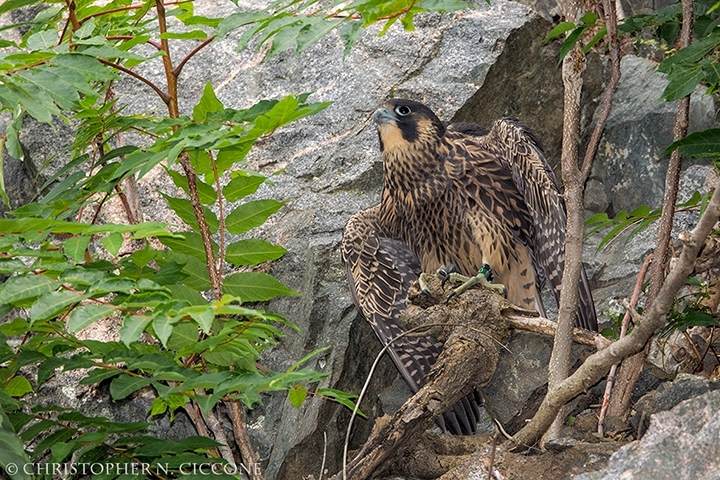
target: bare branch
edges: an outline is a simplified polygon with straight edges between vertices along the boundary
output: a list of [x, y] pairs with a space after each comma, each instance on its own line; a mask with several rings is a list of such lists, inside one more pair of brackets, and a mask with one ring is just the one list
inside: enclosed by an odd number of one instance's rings
[[248, 434], [243, 422], [242, 413], [242, 408], [238, 400], [230, 400], [225, 402], [232, 424], [236, 443], [240, 451], [243, 463], [251, 480], [265, 480], [259, 469], [259, 463]]
[[174, 69], [173, 73], [176, 78], [179, 77], [184, 66], [191, 58], [203, 48], [211, 43], [215, 38], [215, 36], [212, 36], [206, 39], [185, 56]]
[[549, 391], [537, 413], [526, 427], [516, 434], [512, 443], [513, 449], [521, 449], [534, 445], [555, 418], [557, 410], [568, 401], [600, 380], [613, 364], [632, 354], [640, 351], [657, 329], [661, 328], [665, 322], [665, 316], [672, 306], [675, 295], [683, 286], [686, 279], [693, 271], [694, 263], [707, 235], [711, 232], [720, 215], [720, 187], [714, 192], [706, 210], [697, 225], [689, 235], [683, 236], [684, 247], [678, 261], [665, 280], [655, 302], [644, 313], [636, 323], [632, 332], [609, 347], [590, 356], [571, 376], [566, 379], [555, 389]]
[[97, 60], [106, 65], [110, 66], [131, 76], [144, 83], [154, 90], [163, 101], [167, 105], [170, 101], [170, 97], [151, 81], [148, 79], [130, 69], [118, 64], [101, 58], [97, 58]]
[[[651, 260], [652, 260], [652, 254], [649, 254], [644, 262], [638, 275], [631, 299], [622, 321], [619, 338], [623, 338], [626, 335], [630, 319], [638, 302]], [[613, 385], [618, 364], [613, 364], [609, 373], [598, 420], [598, 434], [604, 435], [603, 426], [604, 420], [607, 413], [610, 396]]]
[[[646, 305], [652, 305], [659, 294], [665, 273], [665, 262], [671, 242], [671, 234], [675, 212], [682, 158], [677, 149], [672, 154], [667, 168], [663, 204], [658, 236], [658, 241], [654, 254], [654, 261], [650, 274], [650, 283]], [[618, 390], [620, 394], [613, 397], [608, 412], [608, 417], [617, 423], [625, 421], [629, 413], [631, 394], [634, 389], [645, 361], [645, 354], [641, 353], [624, 361], [618, 376]], [[679, 100], [674, 129], [674, 140], [676, 141], [686, 136], [689, 120], [690, 96]], [[683, 21], [681, 33], [680, 48], [690, 46], [692, 34], [693, 12], [692, 0], [683, 0]]]
[[610, 80], [605, 89], [604, 94], [602, 108], [587, 147], [581, 171], [582, 181], [585, 182], [590, 174], [595, 155], [603, 132], [611, 111], [612, 99], [619, 83], [621, 73], [620, 66], [621, 54], [619, 46], [617, 31], [617, 21], [616, 4], [614, 0], [603, 0], [603, 6], [605, 14], [605, 23], [610, 46], [609, 51], [612, 71]]
[[[522, 330], [546, 335], [555, 336], [557, 328], [557, 323], [551, 320], [541, 317], [527, 317], [516, 315], [504, 315], [510, 327], [517, 330]], [[613, 342], [596, 332], [594, 332], [584, 329], [574, 328], [572, 332], [572, 341], [575, 343], [593, 347], [600, 349], [609, 347]]]

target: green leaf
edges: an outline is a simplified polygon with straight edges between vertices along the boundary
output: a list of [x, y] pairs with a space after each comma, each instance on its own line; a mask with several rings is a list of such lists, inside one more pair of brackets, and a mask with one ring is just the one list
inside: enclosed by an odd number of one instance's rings
[[26, 44], [29, 49], [34, 51], [41, 50], [49, 50], [54, 48], [58, 42], [58, 34], [56, 30], [44, 30], [31, 35], [27, 40]]
[[241, 27], [255, 22], [266, 17], [265, 12], [238, 12], [230, 15], [221, 21], [218, 27], [217, 36], [220, 37], [224, 37], [229, 32]]
[[72, 237], [68, 239], [64, 242], [64, 246], [65, 254], [77, 263], [84, 261], [84, 256], [90, 242], [91, 237], [87, 236], [80, 236], [78, 237]]
[[569, 34], [563, 43], [560, 50], [559, 59], [560, 64], [564, 58], [572, 49], [579, 40], [588, 27], [586, 26], [578, 27]]
[[126, 316], [120, 331], [120, 340], [127, 346], [139, 339], [145, 328], [149, 324], [153, 316], [135, 315]]
[[95, 385], [109, 378], [111, 378], [121, 374], [123, 370], [117, 369], [99, 368], [95, 368], [90, 370], [84, 378], [80, 380], [79, 384], [88, 385]]
[[641, 205], [632, 211], [629, 215], [631, 217], [647, 217], [650, 213], [651, 211], [649, 206], [645, 205]]
[[173, 318], [163, 314], [159, 314], [154, 318], [153, 323], [153, 329], [157, 337], [161, 342], [164, 347], [167, 347], [167, 342], [171, 335], [174, 327], [174, 323], [176, 323]]
[[[355, 409], [356, 405], [353, 399], [357, 398], [357, 395], [350, 394], [340, 390], [327, 388], [321, 388], [316, 391], [316, 395], [321, 395], [331, 399], [345, 406], [351, 410]], [[368, 418], [362, 411], [358, 409], [357, 412], [362, 418]]]
[[244, 302], [266, 301], [278, 296], [296, 296], [300, 294], [282, 284], [269, 274], [260, 272], [243, 272], [229, 275], [225, 280], [223, 287], [223, 292], [239, 297]]
[[234, 202], [243, 198], [256, 192], [260, 185], [265, 182], [266, 177], [258, 174], [253, 174], [244, 172], [240, 172], [235, 174], [235, 175], [222, 190], [222, 193], [229, 202]]
[[226, 256], [227, 261], [237, 266], [250, 265], [256, 265], [263, 262], [278, 259], [287, 252], [284, 248], [259, 239], [246, 239], [231, 244], [227, 247]]
[[575, 28], [577, 26], [571, 22], [562, 22], [554, 27], [549, 33], [543, 40], [544, 43], [558, 36], [562, 35], [562, 34]]
[[[200, 202], [205, 205], [209, 205], [214, 204], [217, 200], [217, 194], [214, 188], [196, 177], [196, 185], [198, 190], [198, 194]], [[170, 176], [174, 184], [183, 190], [189, 197], [189, 191], [186, 177], [178, 172], [170, 169], [165, 169]]]
[[160, 39], [183, 39], [187, 40], [198, 39], [203, 39], [207, 38], [207, 34], [201, 30], [193, 30], [186, 32], [165, 32], [160, 35]]
[[698, 61], [717, 46], [720, 44], [720, 31], [712, 35], [695, 41], [689, 46], [680, 50], [676, 53], [663, 61], [658, 67], [658, 71], [664, 73], [671, 73], [674, 68], [687, 68]]
[[698, 84], [704, 77], [702, 66], [694, 64], [690, 66], [682, 65], [678, 65], [674, 67], [668, 76], [668, 84], [661, 97], [661, 100], [671, 102], [684, 97], [692, 93]]
[[57, 282], [43, 275], [27, 275], [25, 276], [15, 276], [5, 281], [4, 286], [0, 292], [0, 304], [12, 303], [37, 297], [43, 294], [53, 291], [60, 286]]
[[[200, 231], [193, 207], [190, 200], [175, 198], [162, 194], [162, 195], [167, 201], [170, 208], [187, 224], [196, 231]], [[202, 211], [211, 233], [216, 233], [219, 227], [219, 221], [216, 215], [206, 207], [202, 206]]]
[[3, 4], [0, 4], [0, 14], [3, 14], [12, 10], [27, 6], [36, 4], [41, 2], [41, 0], [5, 0]]
[[301, 385], [297, 385], [289, 389], [288, 394], [288, 399], [295, 407], [299, 408], [302, 404], [307, 396], [307, 389]]
[[584, 47], [583, 52], [587, 54], [596, 43], [600, 40], [607, 35], [607, 28], [604, 26], [602, 26], [595, 35]]
[[21, 376], [15, 376], [3, 386], [3, 391], [12, 397], [21, 397], [27, 393], [34, 392], [32, 387], [27, 379]]
[[326, 36], [344, 21], [344, 19], [335, 19], [327, 20], [313, 19], [310, 17], [312, 20], [301, 29], [296, 39], [297, 51], [302, 51], [310, 45], [318, 41]]
[[130, 293], [137, 288], [137, 282], [128, 278], [108, 278], [95, 284], [91, 285], [87, 292], [88, 295], [97, 296], [101, 296], [110, 293]]
[[51, 292], [41, 295], [30, 309], [29, 314], [31, 321], [35, 322], [52, 318], [64, 311], [70, 306], [80, 302], [84, 297], [78, 293], [66, 290]]
[[706, 79], [707, 83], [716, 85], [720, 84], [720, 62], [715, 59], [709, 61], [703, 61], [703, 69]]
[[67, 324], [68, 331], [75, 333], [80, 331], [92, 324], [103, 319], [112, 314], [116, 307], [110, 305], [94, 304], [80, 306], [73, 310], [68, 319]]
[[[189, 255], [199, 260], [204, 264], [206, 260], [205, 250], [203, 244], [200, 234], [195, 232], [179, 232], [185, 237], [184, 239], [165, 237], [158, 240], [162, 243], [177, 253]], [[214, 241], [212, 248], [216, 255], [219, 250], [219, 248]]]
[[720, 156], [720, 128], [714, 128], [692, 133], [681, 139], [673, 143], [662, 152], [662, 155], [670, 154], [674, 149], [679, 149], [682, 154], [694, 157], [716, 157]]
[[594, 26], [596, 23], [598, 18], [596, 14], [592, 12], [585, 12], [580, 19], [585, 25], [590, 26]]
[[113, 232], [115, 233], [110, 233], [107, 237], [103, 237], [100, 241], [102, 244], [108, 251], [111, 255], [116, 256], [123, 244], [123, 237], [121, 233]]
[[168, 285], [168, 287], [172, 293], [172, 297], [177, 300], [186, 301], [192, 305], [202, 305], [207, 303], [204, 297], [196, 290], [184, 285], [180, 284], [173, 285]]
[[114, 401], [120, 400], [145, 387], [151, 384], [154, 381], [150, 378], [139, 376], [133, 376], [127, 374], [116, 377], [110, 384], [110, 394]]
[[203, 375], [185, 382], [180, 387], [181, 390], [186, 391], [199, 388], [208, 389], [215, 389], [219, 384], [236, 375], [235, 372], [229, 371], [222, 371]]
[[209, 81], [205, 86], [201, 97], [198, 103], [193, 110], [193, 120], [200, 122], [207, 120], [208, 113], [217, 112], [222, 112], [224, 108], [223, 104], [219, 101], [214, 92], [211, 84]]
[[199, 335], [196, 325], [188, 322], [183, 322], [175, 326], [172, 334], [168, 342], [167, 348], [174, 351], [179, 351], [186, 347], [197, 343]]
[[279, 210], [283, 203], [275, 200], [257, 200], [248, 202], [239, 206], [228, 215], [226, 219], [226, 227], [229, 232], [235, 234], [241, 234], [263, 224], [269, 216]]
[[[30, 464], [30, 460], [27, 455], [23, 447], [23, 443], [17, 435], [8, 417], [2, 408], [0, 408], [0, 467], [7, 472], [9, 465], [20, 466]], [[18, 468], [14, 474], [7, 473], [12, 480], [29, 480], [32, 478], [29, 474], [25, 473], [24, 468]], [[0, 5], [1, 10], [4, 5]]]
[[588, 226], [597, 223], [603, 223], [607, 221], [608, 217], [607, 213], [603, 212], [601, 212], [593, 215], [585, 221], [585, 225]]
[[344, 43], [344, 47], [343, 58], [347, 57], [351, 49], [363, 33], [362, 22], [358, 20], [355, 21], [351, 21], [345, 22], [343, 26], [338, 30], [338, 34]]

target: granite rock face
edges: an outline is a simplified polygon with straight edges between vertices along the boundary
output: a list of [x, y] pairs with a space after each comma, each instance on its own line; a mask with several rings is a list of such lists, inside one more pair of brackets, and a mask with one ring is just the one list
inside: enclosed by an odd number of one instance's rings
[[[546, 147], [551, 161], [558, 163], [562, 118], [562, 90], [557, 63], [558, 46], [540, 42], [552, 25], [519, 3], [498, 0], [489, 5], [480, 0], [472, 10], [445, 15], [421, 15], [416, 18], [416, 31], [408, 32], [395, 25], [381, 38], [376, 27], [369, 30], [345, 59], [341, 40], [334, 33], [297, 55], [286, 53], [265, 60], [266, 49], [251, 48], [237, 52], [237, 34], [212, 44], [186, 66], [180, 79], [182, 113], [190, 112], [207, 82], [211, 82], [220, 100], [228, 107], [245, 109], [263, 98], [279, 98], [292, 93], [313, 92], [309, 100], [334, 102], [322, 113], [299, 121], [258, 142], [247, 158], [252, 167], [274, 175], [273, 186], [263, 185], [256, 196], [287, 201], [285, 207], [254, 234], [284, 246], [289, 252], [271, 266], [271, 273], [303, 296], [276, 299], [267, 306], [300, 327], [302, 334], [292, 332], [267, 356], [270, 368], [285, 369], [314, 348], [332, 347], [305, 366], [330, 373], [320, 386], [359, 392], [380, 345], [369, 326], [355, 311], [346, 282], [346, 273], [338, 251], [343, 227], [351, 215], [379, 201], [382, 167], [375, 132], [368, 119], [378, 103], [390, 96], [411, 98], [428, 104], [445, 121], [472, 121], [487, 125], [500, 116], [515, 116], [534, 129]], [[666, 126], [672, 124], [675, 104], [657, 104], [663, 87], [647, 60], [625, 59], [622, 88], [591, 180], [593, 211], [616, 210], [640, 198], [647, 203], [656, 197], [665, 173], [655, 154], [670, 143]], [[265, 464], [266, 478], [296, 480], [319, 472], [324, 450], [327, 454], [326, 469], [338, 471], [349, 411], [319, 398], [309, 398], [298, 410], [282, 395], [268, 395], [261, 406], [247, 413], [250, 435]], [[551, 342], [537, 336], [526, 340], [520, 333], [503, 359], [497, 378], [486, 389], [502, 419], [510, 419], [530, 394], [547, 380], [543, 370]], [[651, 233], [595, 257], [593, 244], [587, 245], [587, 266], [600, 311], [628, 295], [641, 261], [655, 239]], [[390, 411], [410, 393], [386, 358], [380, 363], [361, 408], [372, 419]], [[173, 221], [158, 192], [175, 194], [175, 188], [161, 171], [153, 171], [138, 183], [146, 221]], [[116, 92], [131, 112], [164, 113], [164, 105], [145, 87], [128, 78], [118, 84]], [[22, 138], [37, 166], [57, 153], [56, 132], [28, 120]], [[583, 125], [589, 127], [603, 84], [603, 65], [597, 57], [590, 57], [584, 100]], [[223, 17], [235, 11], [229, 1], [205, 0], [196, 4], [197, 13]], [[694, 125], [701, 129], [712, 116], [706, 99], [694, 100]], [[349, 448], [360, 446], [372, 427], [373, 420], [357, 420]], [[142, 73], [156, 79], [163, 73], [159, 61], [141, 65]], [[243, 9], [259, 8], [258, 3], [239, 2]], [[57, 392], [66, 391], [74, 385], [59, 386]], [[636, 163], [626, 167], [628, 157]]]
[[603, 471], [577, 476], [579, 480], [599, 480], [632, 479], [640, 480], [713, 479], [720, 479], [720, 447], [717, 440], [720, 436], [720, 416], [716, 415], [720, 407], [720, 391], [715, 390], [700, 396], [683, 401], [671, 410], [654, 414], [651, 418], [650, 426], [643, 438], [622, 448], [611, 457], [607, 468]]
[[[649, 60], [629, 55], [623, 58], [621, 64], [621, 79], [613, 100], [611, 113], [598, 149], [591, 176], [592, 188], [598, 192], [587, 200], [586, 208], [596, 211], [606, 211], [613, 216], [622, 210], [631, 211], [641, 205], [648, 205], [654, 209], [661, 205], [664, 188], [666, 167], [669, 157], [659, 155], [673, 140], [674, 118], [677, 106], [675, 102], [661, 102], [660, 98], [667, 84], [666, 76], [656, 72], [657, 64]], [[715, 127], [718, 123], [713, 98], [703, 94], [703, 90], [699, 87], [691, 100], [689, 132]], [[686, 161], [686, 166], [696, 162]]]

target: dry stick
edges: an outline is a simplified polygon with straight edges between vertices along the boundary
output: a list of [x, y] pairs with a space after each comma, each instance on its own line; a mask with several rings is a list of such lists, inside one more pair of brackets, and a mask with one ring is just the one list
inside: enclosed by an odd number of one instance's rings
[[617, 31], [617, 14], [615, 10], [615, 3], [611, 0], [603, 0], [603, 5], [605, 12], [605, 20], [609, 42], [609, 54], [611, 62], [611, 77], [605, 89], [604, 94], [602, 108], [589, 142], [585, 155], [581, 172], [583, 183], [587, 180], [590, 174], [595, 155], [603, 132], [611, 111], [613, 97], [619, 83], [621, 75], [621, 55]]
[[[184, 171], [188, 184], [188, 191], [191, 203], [199, 228], [206, 256], [206, 265], [209, 275], [214, 297], [217, 301], [222, 298], [222, 278], [217, 266], [215, 255], [212, 246], [211, 234], [200, 203], [195, 170], [191, 164], [187, 152], [183, 150], [179, 155], [178, 159]], [[262, 475], [259, 471], [256, 457], [243, 423], [239, 407], [229, 402], [228, 409], [238, 446], [245, 461], [252, 470], [250, 474], [253, 480], [262, 480]], [[170, 117], [179, 118], [179, 111], [177, 89], [177, 77], [182, 67], [178, 69], [173, 68], [172, 59], [167, 38], [161, 38], [161, 48], [164, 52], [163, 61], [167, 83], [167, 105]], [[222, 425], [211, 410], [208, 415], [208, 424], [218, 442], [228, 444]], [[156, 9], [158, 13], [158, 23], [161, 34], [167, 33], [165, 8], [162, 0], [156, 0]], [[230, 455], [226, 459], [234, 465], [235, 461], [229, 448], [225, 446]], [[208, 43], [205, 43], [191, 53], [194, 54]], [[226, 453], [220, 447], [224, 457]], [[189, 59], [192, 55], [188, 55], [185, 59]]]
[[[638, 275], [632, 296], [630, 302], [630, 309], [627, 309], [623, 318], [619, 338], [623, 338], [626, 335], [631, 315], [631, 309], [634, 310], [638, 302], [649, 266], [653, 256], [651, 253], [645, 260]], [[602, 437], [604, 434], [604, 420], [607, 413], [608, 406], [618, 364], [613, 364], [608, 376], [602, 404], [598, 420], [598, 432]]]
[[[342, 479], [347, 480], [347, 460], [350, 436], [353, 424], [361, 403], [366, 393], [375, 370], [383, 355], [392, 345], [396, 341], [408, 335], [439, 326], [457, 326], [457, 324], [451, 323], [433, 323], [418, 326], [402, 333], [390, 340], [386, 344], [377, 355], [366, 378], [366, 380], [356, 402], [347, 427], [343, 450], [343, 458]], [[493, 340], [498, 341], [483, 332], [473, 328], [467, 328]], [[502, 343], [498, 342], [500, 348], [507, 348]]]
[[[610, 54], [612, 66], [612, 75], [605, 92], [602, 108], [587, 148], [581, 169], [578, 168], [578, 141], [580, 121], [580, 101], [585, 65], [585, 58], [578, 45], [563, 59], [564, 111], [562, 157], [562, 175], [565, 186], [565, 197], [567, 213], [567, 229], [565, 247], [565, 265], [563, 273], [564, 285], [561, 290], [558, 315], [558, 328], [549, 365], [549, 390], [551, 390], [568, 376], [570, 365], [570, 337], [578, 306], [578, 290], [576, 286], [580, 283], [583, 233], [583, 198], [584, 186], [589, 176], [600, 139], [611, 110], [612, 99], [620, 78], [620, 56], [617, 35], [617, 22], [613, 0], [604, 0], [606, 23], [610, 40]], [[556, 438], [559, 434], [564, 418], [564, 412], [559, 411], [556, 420], [547, 434], [547, 438]], [[568, 2], [570, 18], [577, 18], [579, 14], [579, 3]]]
[[425, 330], [434, 325], [421, 325], [400, 334], [390, 340], [386, 344], [377, 355], [371, 367], [364, 384], [358, 397], [352, 412], [346, 432], [343, 450], [343, 461], [342, 476], [343, 480], [347, 480], [347, 461], [350, 435], [352, 430], [353, 423], [365, 394], [366, 393], [375, 370], [383, 355], [392, 345], [396, 341], [404, 337], [413, 333]]
[[[581, 270], [583, 222], [582, 215], [582, 198], [584, 183], [579, 180], [578, 159], [578, 140], [580, 121], [580, 99], [585, 67], [585, 57], [577, 44], [563, 59], [562, 74], [564, 89], [564, 114], [561, 165], [563, 181], [565, 185], [565, 201], [567, 212], [567, 223], [565, 247], [565, 263], [563, 273], [563, 288], [561, 288], [558, 313], [558, 325], [548, 368], [548, 389], [552, 390], [569, 375], [570, 363], [571, 335], [579, 301], [579, 294], [577, 286], [580, 282]], [[546, 439], [557, 438], [563, 423], [564, 412], [558, 411], [557, 419], [547, 433]]]
[[229, 445], [222, 423], [212, 409], [206, 414], [201, 412], [209, 428], [212, 432], [217, 442], [223, 444], [217, 447], [223, 459], [224, 459], [236, 469], [236, 461], [232, 452], [228, 445]]
[[566, 379], [555, 389], [548, 392], [537, 413], [526, 427], [516, 434], [511, 442], [514, 450], [525, 448], [534, 445], [555, 418], [557, 410], [568, 401], [600, 380], [613, 364], [626, 357], [641, 350], [655, 331], [665, 323], [665, 316], [672, 306], [675, 296], [693, 270], [695, 260], [707, 237], [720, 217], [720, 188], [715, 190], [706, 210], [693, 230], [689, 234], [685, 232], [679, 236], [684, 247], [676, 264], [664, 281], [656, 300], [641, 316], [637, 316], [634, 329], [630, 334], [614, 343], [609, 347], [590, 356], [571, 376]]
[[[208, 431], [200, 410], [197, 404], [191, 402], [188, 409], [187, 407], [185, 410], [196, 429], [199, 435], [210, 438], [210, 435]], [[220, 451], [214, 447], [209, 450], [216, 456], [220, 458]]]
[[[522, 330], [546, 335], [555, 336], [557, 329], [557, 323], [546, 318], [540, 317], [525, 317], [517, 315], [507, 315], [503, 315], [511, 328], [518, 330]], [[572, 332], [572, 339], [573, 343], [594, 347], [598, 349], [606, 348], [612, 344], [612, 342], [597, 332], [579, 328], [574, 328]]]
[[224, 402], [228, 409], [228, 413], [231, 419], [236, 442], [240, 451], [245, 468], [251, 480], [263, 480], [263, 476], [259, 467], [259, 461], [253, 448], [248, 434], [243, 422], [242, 413], [242, 408], [238, 400], [232, 400]]
[[326, 431], [323, 431], [323, 437], [324, 441], [323, 448], [323, 454], [320, 471], [319, 477], [319, 480], [322, 480], [324, 476], [325, 472], [325, 467], [327, 451], [327, 435]]
[[[664, 199], [658, 237], [658, 243], [654, 253], [655, 260], [650, 273], [650, 285], [646, 305], [650, 306], [656, 299], [663, 281], [666, 257], [669, 249], [677, 196], [682, 157], [677, 149], [671, 155], [666, 175]], [[640, 353], [624, 361], [619, 371], [616, 393], [608, 409], [608, 416], [620, 421], [625, 421], [629, 411], [632, 395], [645, 362], [645, 353]], [[687, 135], [689, 117], [690, 95], [679, 100], [675, 121], [674, 132], [674, 141], [679, 140]], [[684, 48], [690, 45], [692, 34], [693, 12], [692, 0], [683, 0], [683, 22], [681, 32], [680, 48]]]

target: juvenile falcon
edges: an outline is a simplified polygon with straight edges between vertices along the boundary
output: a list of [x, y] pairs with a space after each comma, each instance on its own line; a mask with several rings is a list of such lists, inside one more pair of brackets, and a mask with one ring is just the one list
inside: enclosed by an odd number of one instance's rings
[[[383, 187], [380, 203], [351, 217], [345, 229], [341, 249], [347, 267], [350, 287], [355, 305], [369, 322], [384, 345], [406, 329], [397, 320], [406, 307], [408, 287], [424, 273], [453, 271], [471, 279], [469, 283], [494, 281], [505, 286], [507, 299], [520, 307], [544, 313], [540, 292], [545, 282], [549, 282], [558, 301], [563, 274], [566, 213], [558, 183], [539, 143], [527, 128], [515, 120], [507, 118], [496, 121], [490, 130], [468, 123], [444, 125], [427, 106], [410, 100], [390, 99], [372, 114], [378, 130], [383, 163]], [[431, 337], [402, 337], [387, 351], [414, 393], [424, 384], [424, 379], [443, 347]], [[477, 392], [472, 392], [437, 421], [441, 427], [455, 434], [474, 433], [479, 417]], [[579, 287], [580, 301], [576, 325], [592, 330], [597, 330], [596, 312], [584, 269]]]

